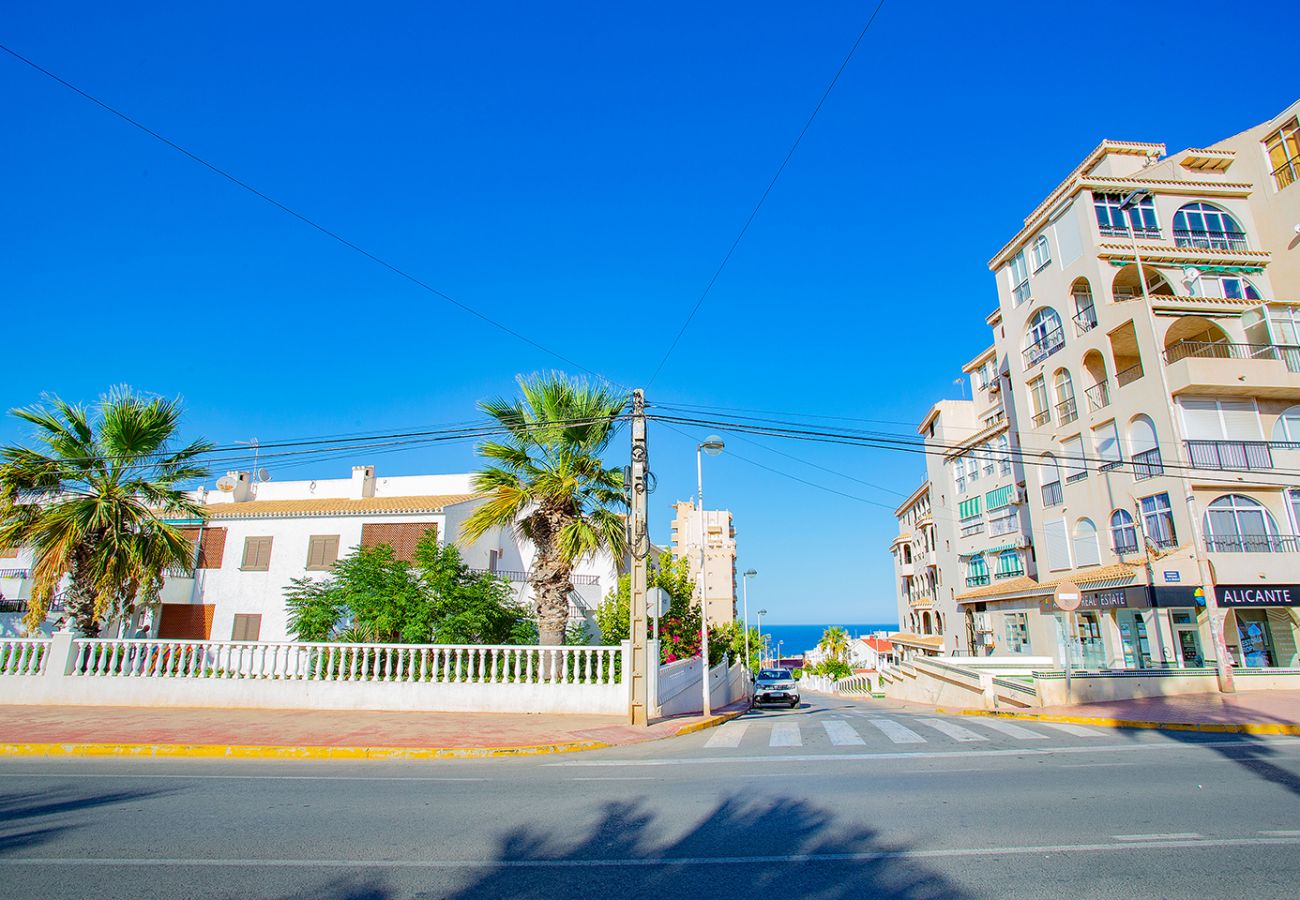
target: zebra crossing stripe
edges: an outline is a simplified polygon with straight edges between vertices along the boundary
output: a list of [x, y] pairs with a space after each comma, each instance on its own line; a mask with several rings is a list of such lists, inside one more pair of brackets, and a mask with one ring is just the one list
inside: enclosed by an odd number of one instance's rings
[[980, 719], [978, 724], [1017, 739], [1025, 740], [1032, 739], [1047, 739], [1047, 735], [1034, 732], [1012, 723], [990, 718], [991, 719]]
[[733, 723], [727, 723], [716, 729], [705, 745], [709, 749], [725, 748], [734, 748], [738, 747], [749, 726], [745, 723]]
[[867, 721], [880, 730], [894, 743], [923, 743], [927, 740], [919, 734], [893, 720], [872, 718]]
[[773, 725], [769, 742], [770, 747], [802, 747], [802, 738], [797, 722], [778, 722]]
[[1038, 722], [1041, 726], [1057, 730], [1081, 737], [1098, 737], [1103, 736], [1101, 732], [1087, 727], [1068, 723]]
[[829, 720], [821, 722], [833, 746], [849, 746], [864, 745], [865, 741], [848, 723], [842, 720]]
[[986, 741], [987, 738], [955, 723], [937, 718], [917, 719], [921, 723], [938, 731], [958, 741]]

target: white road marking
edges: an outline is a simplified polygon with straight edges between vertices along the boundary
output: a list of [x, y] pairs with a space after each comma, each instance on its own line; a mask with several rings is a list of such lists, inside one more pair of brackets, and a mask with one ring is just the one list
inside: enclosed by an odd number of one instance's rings
[[930, 719], [917, 719], [919, 723], [931, 727], [956, 740], [965, 742], [974, 741], [986, 741], [987, 738], [957, 724], [943, 719], [932, 718]]
[[1300, 837], [1300, 830], [1262, 830], [1257, 833], [1263, 835], [1277, 837]]
[[798, 724], [792, 721], [781, 721], [773, 725], [769, 742], [770, 747], [797, 747], [802, 746], [802, 739]]
[[1037, 733], [1017, 725], [996, 719], [982, 719], [978, 719], [978, 724], [1020, 740], [1040, 739], [1047, 740], [1047, 735]]
[[1083, 768], [1106, 767], [1116, 767], [1133, 766], [1137, 763], [1121, 762], [1101, 762], [1099, 763], [1071, 764], [1063, 764], [1058, 767], [1064, 768]]
[[1044, 727], [1068, 733], [1069, 734], [1082, 737], [1098, 737], [1103, 736], [1103, 733], [1097, 730], [1083, 726], [1067, 723], [1043, 722], [1036, 723]]
[[713, 734], [706, 743], [705, 747], [710, 749], [721, 748], [734, 748], [739, 745], [748, 728], [748, 724], [732, 722], [723, 725], [715, 730]]
[[823, 727], [834, 746], [864, 745], [865, 743], [861, 736], [846, 722], [842, 720], [830, 720], [822, 722]]
[[893, 720], [873, 718], [868, 720], [871, 724], [879, 729], [894, 743], [925, 743], [926, 739], [910, 729]]
[[803, 865], [822, 862], [866, 862], [891, 859], [923, 859], [1028, 855], [1079, 852], [1132, 852], [1147, 849], [1180, 849], [1206, 847], [1298, 846], [1300, 838], [1247, 837], [1215, 839], [1191, 839], [1175, 838], [1132, 844], [1119, 843], [1024, 845], [916, 850], [894, 850], [780, 855], [610, 858], [546, 859], [309, 859], [204, 858], [0, 857], [0, 868], [25, 867], [136, 867], [290, 868], [465, 869], [558, 869], [636, 867], [783, 864]]
[[1135, 842], [1156, 841], [1199, 841], [1204, 837], [1197, 833], [1157, 833], [1153, 834], [1119, 835], [1111, 835], [1115, 841]]

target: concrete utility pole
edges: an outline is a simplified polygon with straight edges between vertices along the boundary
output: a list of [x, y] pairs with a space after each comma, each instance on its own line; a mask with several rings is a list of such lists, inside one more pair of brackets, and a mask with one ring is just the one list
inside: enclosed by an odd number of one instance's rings
[[630, 588], [630, 628], [632, 667], [630, 678], [629, 718], [633, 726], [648, 726], [648, 684], [647, 601], [649, 541], [648, 534], [647, 471], [648, 459], [644, 391], [636, 388], [632, 397], [630, 510], [631, 514], [629, 552], [631, 559]]

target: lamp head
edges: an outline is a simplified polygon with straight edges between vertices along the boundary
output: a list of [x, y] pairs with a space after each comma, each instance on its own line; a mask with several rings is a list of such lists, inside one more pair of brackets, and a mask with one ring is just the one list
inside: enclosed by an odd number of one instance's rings
[[766, 615], [768, 611], [765, 609], [761, 609], [757, 612], [759, 616]]
[[723, 441], [718, 435], [709, 435], [697, 448], [703, 451], [710, 456], [715, 456], [721, 453], [725, 446]]
[[756, 570], [751, 568], [743, 572], [742, 575], [746, 577], [750, 577], [755, 576], [758, 574]]
[[1120, 206], [1121, 210], [1127, 210], [1151, 198], [1151, 192], [1143, 189], [1139, 189], [1131, 192], [1122, 199]]

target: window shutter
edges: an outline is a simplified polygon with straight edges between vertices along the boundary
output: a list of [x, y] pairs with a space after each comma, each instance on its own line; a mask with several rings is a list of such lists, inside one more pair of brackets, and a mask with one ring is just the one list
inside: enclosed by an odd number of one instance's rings
[[1093, 433], [1098, 457], [1108, 462], [1121, 460], [1121, 456], [1116, 425], [1113, 421], [1094, 429]]
[[1083, 458], [1083, 445], [1081, 437], [1073, 437], [1062, 441], [1062, 450], [1063, 462], [1066, 468], [1066, 476], [1067, 480], [1078, 474], [1086, 474], [1087, 465]]
[[241, 569], [247, 571], [267, 571], [269, 567], [269, 562], [273, 538], [269, 536], [251, 536], [245, 538], [243, 557], [241, 563]]
[[232, 632], [232, 640], [239, 641], [255, 641], [259, 639], [261, 614], [235, 614]]
[[339, 535], [314, 535], [309, 538], [309, 543], [306, 568], [310, 570], [321, 571], [329, 568], [338, 559]]
[[1186, 398], [1181, 401], [1185, 431], [1189, 440], [1218, 440], [1223, 438], [1217, 403], [1213, 400]]
[[1075, 564], [1080, 567], [1100, 565], [1099, 549], [1095, 525], [1089, 521], [1083, 520], [1076, 527], [1073, 541]]
[[1262, 439], [1263, 434], [1254, 402], [1250, 400], [1224, 400], [1218, 402], [1223, 421], [1224, 438], [1228, 440], [1249, 441]]
[[1066, 522], [1063, 518], [1044, 522], [1044, 528], [1047, 558], [1050, 570], [1056, 571], [1070, 568], [1069, 542]]
[[363, 523], [361, 545], [364, 549], [386, 543], [393, 548], [396, 559], [408, 562], [413, 561], [416, 545], [428, 530], [437, 533], [437, 522], [414, 522], [412, 523]]
[[986, 493], [986, 508], [990, 511], [1002, 508], [1009, 505], [1012, 497], [1013, 489], [1012, 485], [1008, 485]]

